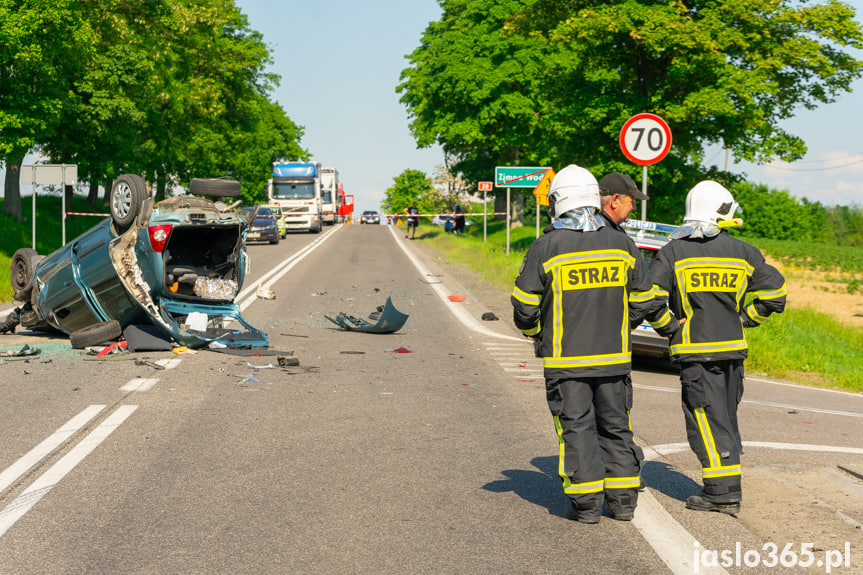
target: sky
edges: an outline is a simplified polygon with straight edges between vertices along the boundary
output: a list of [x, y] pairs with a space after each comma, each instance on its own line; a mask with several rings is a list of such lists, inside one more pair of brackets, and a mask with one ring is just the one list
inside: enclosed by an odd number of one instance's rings
[[[314, 2], [294, 0], [234, 0], [249, 20], [250, 27], [262, 34], [274, 61], [269, 70], [282, 78], [272, 96], [294, 122], [305, 127], [301, 145], [311, 153], [314, 161], [337, 168], [347, 194], [355, 195], [355, 210], [378, 209], [395, 177], [408, 168], [432, 174], [444, 161], [440, 146], [418, 150], [410, 133], [408, 114], [396, 91], [401, 71], [409, 65], [406, 57], [416, 48], [427, 25], [442, 15], [437, 0], [318, 0]], [[793, 196], [828, 205], [863, 205], [863, 144], [857, 135], [863, 133], [863, 79], [836, 103], [810, 111], [804, 110], [781, 126], [804, 139], [810, 149], [803, 159], [792, 164], [777, 161], [767, 165], [736, 164], [732, 154], [727, 167], [732, 171], [746, 173], [750, 181], [789, 191]], [[725, 151], [717, 147], [707, 150], [706, 163], [725, 167]], [[848, 1], [857, 11], [857, 20], [863, 19], [863, 0]], [[556, 169], [579, 160], [566, 157]]]

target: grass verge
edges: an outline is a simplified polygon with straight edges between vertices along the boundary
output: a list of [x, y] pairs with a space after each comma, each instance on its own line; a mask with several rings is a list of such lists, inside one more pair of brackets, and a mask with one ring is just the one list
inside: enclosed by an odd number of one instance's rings
[[[745, 330], [749, 344], [749, 358], [746, 363], [747, 374], [757, 373], [784, 380], [859, 392], [863, 392], [863, 375], [860, 368], [863, 363], [863, 330], [842, 325], [829, 315], [806, 308], [797, 309], [789, 308], [783, 314], [771, 316], [760, 328]], [[451, 261], [470, 265], [486, 282], [498, 286], [507, 293], [511, 290], [525, 253], [535, 237], [535, 228], [527, 226], [510, 231], [510, 255], [506, 255], [505, 229], [502, 222], [490, 222], [487, 235], [488, 241], [484, 244], [481, 221], [480, 225], [469, 226], [464, 236], [447, 235], [441, 228], [421, 227], [418, 237], [443, 253]], [[778, 258], [789, 253], [804, 253], [806, 247], [794, 247], [782, 241]], [[820, 265], [810, 249], [809, 265]], [[770, 253], [771, 241], [757, 246]], [[836, 262], [831, 251], [827, 264], [835, 268]]]
[[[18, 221], [2, 211], [4, 201], [0, 199], [0, 263], [0, 304], [11, 302], [13, 297], [9, 271], [12, 257], [18, 248], [33, 247], [32, 204], [31, 197], [22, 198], [23, 221]], [[36, 207], [36, 249], [39, 254], [47, 255], [62, 246], [62, 202], [59, 196], [37, 196]], [[98, 222], [100, 218], [89, 216], [69, 216], [66, 220], [66, 238], [67, 242], [89, 229]], [[71, 206], [67, 206], [67, 212], [89, 213], [93, 211], [88, 206], [85, 197], [74, 195]], [[109, 213], [108, 208], [99, 207], [94, 212]]]

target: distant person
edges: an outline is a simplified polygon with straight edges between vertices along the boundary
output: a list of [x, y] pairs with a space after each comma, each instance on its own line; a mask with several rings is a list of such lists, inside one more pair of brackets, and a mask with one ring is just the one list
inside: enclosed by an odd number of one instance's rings
[[414, 201], [411, 207], [405, 208], [404, 213], [408, 215], [407, 222], [406, 238], [414, 239], [416, 231], [418, 226], [419, 218], [418, 216], [419, 212], [416, 201], [415, 203]]
[[[738, 407], [743, 395], [744, 361], [748, 354], [743, 328], [757, 327], [771, 314], [784, 312], [787, 291], [785, 279], [776, 268], [767, 264], [760, 250], [727, 234], [725, 228], [743, 224], [733, 216], [739, 208], [731, 193], [718, 182], [702, 181], [692, 188], [686, 197], [686, 209], [683, 224], [670, 235], [671, 241], [660, 249], [651, 268], [651, 275], [655, 290], [669, 293], [669, 308], [682, 328], [670, 339], [670, 360], [679, 365], [682, 388], [682, 403], [689, 445], [702, 464], [703, 492], [687, 498], [686, 507], [692, 510], [721, 512], [734, 515], [740, 511], [742, 498], [741, 481], [741, 462], [742, 444], [738, 423]], [[746, 304], [746, 293], [755, 296], [750, 304]]]
[[453, 232], [456, 234], [463, 234], [465, 229], [465, 217], [460, 205], [456, 205], [454, 209], [455, 213], [453, 222], [454, 220]]
[[589, 171], [576, 165], [569, 165], [554, 177], [548, 195], [552, 226], [529, 246], [511, 296], [516, 327], [535, 340], [537, 355], [543, 358], [547, 399], [559, 441], [558, 473], [571, 506], [568, 517], [582, 523], [599, 524], [605, 500], [616, 520], [632, 521], [637, 503], [643, 452], [634, 442], [628, 414], [632, 401], [630, 323], [647, 318], [661, 335], [670, 335], [680, 327], [672, 322], [664, 301], [655, 298], [647, 267], [632, 239], [605, 223], [602, 217], [599, 184]]

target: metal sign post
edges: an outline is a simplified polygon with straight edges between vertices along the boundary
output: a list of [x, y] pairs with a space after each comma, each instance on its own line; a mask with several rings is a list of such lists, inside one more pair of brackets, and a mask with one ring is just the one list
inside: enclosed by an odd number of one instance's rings
[[511, 219], [510, 188], [536, 188], [540, 183], [550, 168], [546, 167], [522, 167], [504, 166], [506, 167], [495, 167], [495, 186], [499, 188], [504, 186], [507, 190], [506, 223], [506, 255], [508, 256], [510, 252], [510, 231]]
[[[666, 122], [658, 116], [648, 113], [642, 113], [634, 116], [625, 123], [620, 133], [619, 142], [624, 155], [631, 161], [642, 166], [642, 192], [647, 195], [647, 166], [655, 164], [662, 160], [669, 152], [672, 142], [671, 130]], [[642, 200], [642, 220], [646, 220], [646, 200]]]
[[71, 164], [37, 164], [33, 165], [22, 166], [22, 177], [26, 168], [30, 168], [31, 177], [29, 183], [32, 187], [32, 248], [36, 249], [36, 185], [61, 185], [62, 226], [62, 244], [65, 245], [65, 221], [66, 217], [65, 190], [66, 185], [75, 185], [77, 181], [77, 165]]
[[486, 243], [487, 241], [487, 192], [493, 190], [493, 182], [482, 181], [478, 183], [478, 189], [483, 192], [483, 242]]

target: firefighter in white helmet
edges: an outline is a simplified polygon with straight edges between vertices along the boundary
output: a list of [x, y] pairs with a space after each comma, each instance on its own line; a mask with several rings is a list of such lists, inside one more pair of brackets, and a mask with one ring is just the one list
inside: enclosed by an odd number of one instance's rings
[[558, 435], [560, 459], [558, 471], [572, 506], [567, 516], [583, 523], [599, 523], [604, 499], [617, 520], [631, 520], [636, 506], [643, 453], [634, 443], [628, 417], [632, 398], [630, 329], [646, 317], [662, 335], [670, 335], [679, 328], [662, 301], [655, 299], [646, 264], [630, 237], [606, 225], [602, 217], [599, 187], [595, 178], [585, 169], [572, 164], [560, 171], [552, 181], [548, 196], [552, 225], [529, 247], [511, 295], [515, 324], [525, 335], [536, 339], [537, 356], [543, 357], [547, 397]]
[[[729, 235], [725, 229], [743, 224], [735, 215], [741, 211], [731, 193], [722, 185], [713, 181], [702, 181], [692, 188], [686, 197], [686, 212], [682, 226], [671, 235], [672, 240], [660, 250], [650, 271], [655, 289], [660, 296], [668, 295], [670, 308], [682, 327], [670, 340], [670, 357], [681, 369], [682, 401], [689, 444], [702, 463], [703, 493], [688, 498], [686, 505], [689, 509], [737, 514], [742, 499], [740, 458], [742, 447], [736, 412], [743, 393], [743, 364], [747, 354], [747, 344], [743, 332], [744, 327], [756, 327], [770, 315], [784, 311], [787, 290], [784, 278], [774, 267], [767, 264], [758, 249]], [[746, 294], [754, 294], [754, 300], [746, 306]]]

